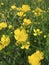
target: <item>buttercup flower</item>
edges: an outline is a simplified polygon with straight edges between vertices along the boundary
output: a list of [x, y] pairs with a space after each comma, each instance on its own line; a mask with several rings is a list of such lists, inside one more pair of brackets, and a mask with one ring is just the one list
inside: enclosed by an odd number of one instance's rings
[[26, 43], [22, 44], [21, 49], [29, 49], [30, 45], [30, 42], [24, 42]]
[[1, 50], [10, 44], [10, 37], [5, 35], [4, 34], [1, 38], [0, 45], [0, 50]]
[[38, 0], [38, 2], [42, 2], [42, 0]]
[[3, 1], [2, 3], [1, 1], [1, 5], [4, 5]]
[[30, 19], [26, 19], [26, 17], [23, 21], [23, 25], [27, 25], [31, 24], [31, 20]]
[[48, 37], [46, 36], [48, 35], [44, 35], [44, 38]]
[[28, 34], [27, 34], [25, 29], [21, 29], [21, 31], [18, 27], [18, 29], [14, 30], [14, 38], [19, 42], [25, 42], [27, 40], [28, 36]]
[[39, 51], [37, 51], [30, 56], [28, 56], [28, 60], [30, 65], [41, 65], [41, 62], [40, 61], [44, 59], [44, 55], [43, 52]]
[[10, 40], [9, 36], [3, 35], [1, 38], [1, 42], [4, 47], [9, 45], [10, 41]]
[[18, 12], [17, 15], [21, 17], [23, 16], [24, 12]]
[[22, 8], [21, 7], [17, 7], [16, 10], [19, 11], [23, 11], [21, 10]]
[[0, 30], [2, 30], [2, 29], [7, 27], [7, 23], [5, 22], [1, 22], [0, 25]]
[[33, 29], [34, 33], [32, 34], [35, 36], [42, 34], [42, 30], [41, 32], [40, 29]]
[[11, 29], [14, 27], [11, 25], [9, 25], [8, 28]]
[[12, 10], [16, 9], [16, 7], [17, 6], [13, 5], [11, 7]]
[[48, 6], [47, 12], [49, 12], [49, 8]]
[[31, 10], [29, 5], [27, 5], [23, 4], [22, 7], [22, 11], [26, 12]]
[[19, 11], [26, 12], [27, 12], [31, 10], [30, 6], [26, 4], [23, 4], [22, 7], [15, 8]]

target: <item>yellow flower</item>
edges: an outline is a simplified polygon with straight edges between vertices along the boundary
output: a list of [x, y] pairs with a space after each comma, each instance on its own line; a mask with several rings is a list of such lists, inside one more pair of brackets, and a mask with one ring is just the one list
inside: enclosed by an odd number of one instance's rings
[[27, 15], [25, 14], [23, 14], [25, 13], [21, 11], [16, 14], [20, 17], [25, 16]]
[[44, 39], [45, 38], [48, 36], [44, 35]]
[[40, 16], [43, 12], [43, 10], [41, 8], [37, 7], [36, 9], [31, 12], [33, 12], [35, 16]]
[[1, 37], [0, 44], [0, 51], [4, 48], [10, 44], [10, 40], [9, 36], [4, 35]]
[[11, 7], [12, 10], [16, 9], [16, 7], [17, 6], [13, 5]]
[[3, 1], [2, 3], [1, 1], [1, 5], [4, 5]]
[[21, 49], [29, 49], [30, 43], [31, 42], [27, 42], [23, 44], [22, 43]]
[[26, 19], [26, 17], [23, 21], [23, 25], [27, 25], [31, 24], [31, 20], [30, 19]]
[[48, 9], [49, 11], [49, 8]]
[[15, 39], [19, 42], [25, 42], [27, 40], [28, 36], [28, 34], [27, 34], [25, 29], [21, 29], [21, 31], [18, 27], [18, 29], [14, 30], [14, 35]]
[[38, 0], [38, 2], [42, 2], [42, 0]]
[[34, 33], [32, 34], [35, 36], [42, 34], [42, 30], [41, 32], [40, 29], [33, 29]]
[[7, 23], [5, 22], [1, 22], [0, 25], [0, 30], [2, 30], [2, 29], [7, 27]]
[[22, 8], [21, 7], [17, 7], [16, 10], [21, 11]]
[[24, 12], [30, 11], [31, 10], [29, 5], [27, 5], [23, 4], [22, 7], [21, 11], [22, 10]]
[[11, 25], [9, 25], [8, 28], [11, 29], [14, 27]]
[[9, 45], [10, 44], [10, 40], [9, 36], [3, 35], [1, 38], [1, 44], [5, 47]]
[[18, 12], [17, 15], [21, 17], [23, 16], [24, 12]]
[[41, 65], [41, 62], [40, 61], [44, 59], [43, 55], [44, 56], [43, 52], [39, 51], [37, 51], [30, 56], [28, 56], [28, 60], [30, 65]]
[[49, 8], [48, 6], [47, 12], [49, 12]]
[[30, 6], [26, 4], [23, 4], [22, 7], [17, 7], [16, 9], [19, 11], [27, 12], [31, 10]]

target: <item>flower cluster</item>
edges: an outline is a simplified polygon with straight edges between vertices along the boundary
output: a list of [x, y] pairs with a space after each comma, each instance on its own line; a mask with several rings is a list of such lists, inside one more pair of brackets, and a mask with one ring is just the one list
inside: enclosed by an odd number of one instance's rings
[[[1, 0], [0, 3], [0, 55], [2, 55], [0, 59], [0, 63], [4, 63], [5, 61], [5, 64], [4, 65], [30, 65], [28, 64], [33, 65], [49, 65], [49, 5], [48, 7], [49, 3], [46, 1], [48, 0]], [[0, 64], [1, 65], [2, 65], [4, 64]]]
[[41, 13], [45, 12], [41, 9], [37, 7], [36, 9], [31, 12], [33, 12], [35, 16], [39, 16], [43, 14]]

